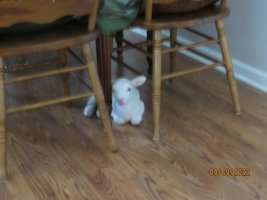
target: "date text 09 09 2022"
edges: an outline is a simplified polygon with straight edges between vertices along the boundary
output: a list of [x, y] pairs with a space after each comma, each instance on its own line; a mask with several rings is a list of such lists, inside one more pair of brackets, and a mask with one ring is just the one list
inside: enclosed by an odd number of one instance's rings
[[209, 171], [210, 176], [250, 176], [251, 171], [250, 168], [210, 168]]

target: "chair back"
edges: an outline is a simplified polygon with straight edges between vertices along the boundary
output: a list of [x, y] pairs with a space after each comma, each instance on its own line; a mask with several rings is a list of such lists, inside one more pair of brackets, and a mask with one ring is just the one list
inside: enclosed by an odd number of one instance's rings
[[88, 26], [88, 30], [90, 31], [94, 30], [96, 21], [97, 10], [98, 8], [99, 0], [0, 0], [0, 27], [6, 27], [22, 22], [30, 22], [34, 23], [43, 24], [48, 23], [67, 15], [73, 15], [78, 16], [89, 15]]

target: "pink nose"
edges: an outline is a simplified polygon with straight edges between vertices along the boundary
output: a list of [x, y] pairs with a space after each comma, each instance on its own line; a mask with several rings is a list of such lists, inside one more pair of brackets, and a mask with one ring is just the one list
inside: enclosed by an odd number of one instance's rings
[[123, 105], [124, 103], [123, 99], [117, 99], [117, 101], [119, 105]]

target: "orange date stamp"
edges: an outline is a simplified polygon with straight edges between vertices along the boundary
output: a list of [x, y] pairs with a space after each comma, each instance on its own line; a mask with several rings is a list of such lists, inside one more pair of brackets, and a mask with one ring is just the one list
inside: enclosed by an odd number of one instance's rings
[[251, 169], [249, 168], [210, 168], [209, 171], [210, 176], [250, 176], [251, 174]]

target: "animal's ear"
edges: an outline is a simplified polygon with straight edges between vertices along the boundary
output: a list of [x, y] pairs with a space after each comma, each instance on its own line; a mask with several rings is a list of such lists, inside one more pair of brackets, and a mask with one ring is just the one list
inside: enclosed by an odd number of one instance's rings
[[144, 76], [139, 76], [131, 80], [131, 82], [134, 87], [138, 87], [142, 85], [143, 85], [146, 80], [146, 77]]

